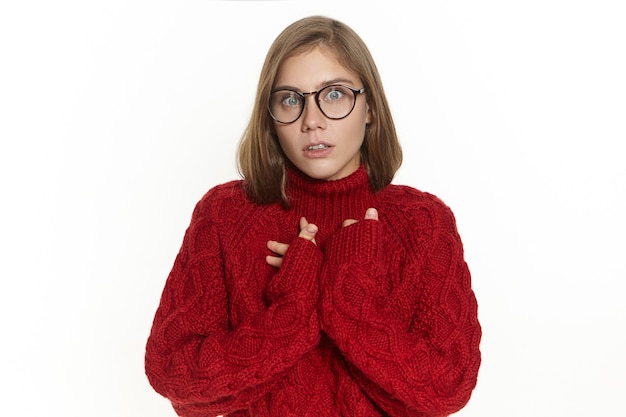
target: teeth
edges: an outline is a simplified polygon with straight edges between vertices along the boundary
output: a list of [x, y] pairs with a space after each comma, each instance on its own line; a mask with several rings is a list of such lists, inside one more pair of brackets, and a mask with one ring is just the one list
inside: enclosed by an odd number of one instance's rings
[[323, 144], [317, 144], [319, 145], [310, 146], [309, 145], [308, 150], [319, 150], [327, 148], [327, 146]]

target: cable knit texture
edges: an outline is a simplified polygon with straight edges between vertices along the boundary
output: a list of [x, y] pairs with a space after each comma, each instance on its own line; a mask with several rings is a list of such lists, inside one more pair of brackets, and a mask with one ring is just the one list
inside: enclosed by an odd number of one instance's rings
[[[247, 200], [240, 180], [214, 187], [197, 204], [181, 248], [167, 280], [147, 344], [145, 363], [148, 379], [156, 391], [170, 400], [178, 415], [188, 417], [226, 416], [245, 417], [257, 416], [306, 417], [446, 416], [464, 407], [475, 387], [480, 361], [479, 343], [482, 334], [477, 318], [477, 306], [452, 211], [435, 196], [404, 186], [390, 185], [378, 193], [371, 193], [365, 168], [337, 181], [316, 181], [289, 171], [288, 194], [293, 202], [287, 211], [279, 205], [258, 205]], [[267, 264], [267, 240], [276, 240], [290, 245], [279, 270]], [[298, 237], [300, 216], [320, 227], [314, 243]], [[368, 207], [377, 208], [380, 220], [362, 220]], [[342, 228], [344, 219], [357, 219], [355, 224]]]

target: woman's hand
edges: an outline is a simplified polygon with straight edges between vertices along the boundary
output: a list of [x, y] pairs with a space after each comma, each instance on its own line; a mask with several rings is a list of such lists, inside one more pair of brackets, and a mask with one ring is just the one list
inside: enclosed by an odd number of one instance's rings
[[[366, 212], [364, 218], [366, 220], [378, 220], [378, 213], [376, 209], [374, 208], [368, 208]], [[343, 227], [345, 227], [349, 226], [358, 222], [357, 220], [353, 219], [347, 219], [343, 221]]]
[[[279, 268], [282, 264], [283, 257], [286, 253], [290, 245], [271, 240], [267, 242], [267, 248], [278, 256], [267, 255], [266, 262], [270, 265]], [[314, 224], [308, 222], [305, 217], [301, 217], [299, 224], [300, 230], [299, 237], [309, 240], [315, 243], [315, 235], [319, 228]]]

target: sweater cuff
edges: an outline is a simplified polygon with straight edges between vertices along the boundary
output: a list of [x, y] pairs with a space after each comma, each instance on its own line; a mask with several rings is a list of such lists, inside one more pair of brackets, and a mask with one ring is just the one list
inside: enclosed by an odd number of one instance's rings
[[290, 245], [285, 255], [281, 266], [268, 285], [266, 289], [266, 295], [269, 301], [273, 302], [286, 295], [289, 294], [298, 298], [316, 298], [318, 293], [318, 276], [322, 261], [322, 255], [315, 243], [302, 238], [296, 238]]
[[354, 224], [342, 228], [332, 237], [327, 246], [326, 255], [329, 262], [334, 265], [346, 265], [357, 268], [365, 268], [369, 271], [373, 271], [373, 267], [380, 265], [381, 248], [380, 233], [380, 222], [375, 220], [362, 220]]

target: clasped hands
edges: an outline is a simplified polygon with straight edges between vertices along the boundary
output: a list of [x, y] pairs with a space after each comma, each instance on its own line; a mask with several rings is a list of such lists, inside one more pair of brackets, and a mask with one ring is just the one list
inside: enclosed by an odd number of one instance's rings
[[[289, 247], [288, 244], [271, 240], [267, 242], [267, 248], [277, 255], [268, 255], [266, 258], [266, 262], [270, 265], [278, 268], [282, 265], [283, 257], [286, 253]], [[315, 243], [315, 236], [318, 231], [317, 225], [308, 222], [305, 217], [301, 217], [299, 224], [300, 230], [299, 237], [306, 239]], [[378, 211], [374, 208], [369, 208], [366, 212], [364, 218], [368, 220], [378, 220]], [[342, 227], [346, 227], [358, 222], [356, 219], [347, 219], [342, 222]]]

